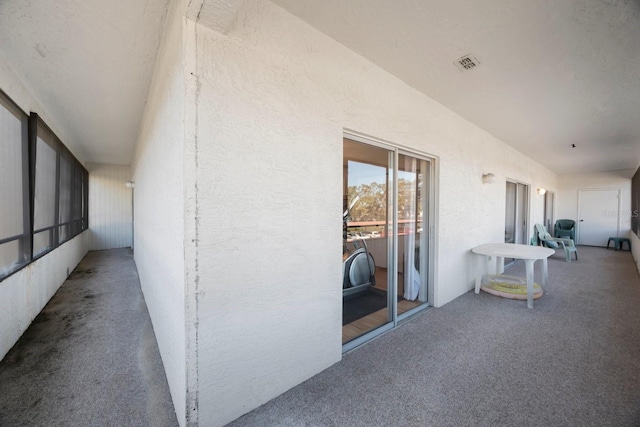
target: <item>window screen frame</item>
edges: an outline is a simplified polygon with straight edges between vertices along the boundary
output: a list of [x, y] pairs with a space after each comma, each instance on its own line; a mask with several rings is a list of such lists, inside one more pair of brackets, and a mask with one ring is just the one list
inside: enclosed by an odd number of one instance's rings
[[[6, 279], [80, 234], [89, 228], [88, 214], [89, 210], [89, 174], [87, 170], [36, 112], [28, 114], [17, 105], [5, 92], [0, 89], [0, 106], [21, 120], [22, 125], [21, 144], [22, 212], [22, 233], [10, 236], [0, 236], [0, 245], [17, 241], [19, 242], [19, 252], [18, 261], [13, 268], [0, 275], [0, 283]], [[55, 184], [53, 210], [53, 223], [35, 230], [35, 214], [38, 150], [38, 136], [55, 152]], [[63, 156], [70, 166], [68, 212], [68, 218], [63, 222], [60, 217], [61, 160]], [[49, 243], [45, 251], [34, 255], [34, 235], [50, 230]], [[60, 227], [66, 227], [67, 232], [64, 238], [60, 239]]]
[[4, 91], [0, 90], [0, 107], [5, 109], [21, 121], [22, 125], [21, 139], [20, 143], [21, 147], [21, 168], [20, 172], [22, 184], [22, 233], [10, 236], [0, 236], [0, 245], [16, 241], [18, 241], [18, 261], [15, 267], [0, 276], [0, 281], [18, 271], [28, 265], [31, 260], [31, 255], [32, 251], [31, 244], [30, 200], [29, 171], [29, 142], [28, 135], [29, 117]]
[[[88, 202], [81, 219], [81, 227], [73, 227], [73, 207], [76, 202], [74, 198], [80, 198], [81, 205], [83, 196], [88, 196], [88, 172], [45, 122], [37, 114], [32, 112], [30, 116], [30, 142], [32, 155], [31, 162], [31, 181], [33, 185], [31, 197], [32, 212], [35, 210], [35, 193], [37, 154], [37, 146], [38, 136], [54, 150], [56, 154], [55, 189], [55, 205], [53, 214], [54, 223], [42, 229], [33, 230], [33, 235], [48, 229], [52, 229], [49, 249], [33, 256], [33, 260], [38, 259], [57, 248], [62, 244], [72, 239], [84, 231], [88, 229]], [[61, 168], [63, 156], [70, 165], [70, 197], [68, 209], [70, 217], [68, 221], [61, 221], [60, 214], [60, 201], [62, 173]], [[77, 172], [84, 177], [80, 193], [75, 191], [74, 178]], [[67, 233], [61, 238], [60, 227], [67, 227]], [[35, 212], [31, 215], [33, 221]]]

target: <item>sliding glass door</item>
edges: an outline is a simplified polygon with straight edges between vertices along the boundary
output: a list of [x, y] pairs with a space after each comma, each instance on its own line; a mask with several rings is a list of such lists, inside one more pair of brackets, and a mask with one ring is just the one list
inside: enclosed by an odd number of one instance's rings
[[[528, 244], [527, 239], [528, 221], [527, 214], [528, 208], [529, 186], [525, 184], [508, 181], [506, 183], [505, 225], [505, 243]], [[514, 263], [514, 259], [504, 259], [508, 266]]]
[[527, 244], [527, 219], [528, 201], [529, 185], [507, 181], [506, 184], [506, 196], [505, 229], [505, 243]]
[[342, 285], [343, 299], [343, 343], [348, 342], [392, 321], [389, 289], [391, 289], [389, 266], [393, 228], [391, 207], [393, 203], [392, 194], [389, 190], [393, 181], [393, 152], [387, 149], [345, 139], [343, 155], [343, 281]]
[[431, 220], [430, 207], [431, 164], [429, 159], [402, 152], [391, 146], [345, 138], [343, 149], [343, 269], [342, 282], [343, 304], [343, 344], [351, 343], [355, 346], [369, 337], [395, 326], [398, 321], [427, 306], [429, 301], [429, 282], [431, 263], [431, 252], [429, 234]]
[[551, 191], [546, 191], [544, 198], [544, 224], [548, 232], [555, 236], [554, 225], [555, 224], [554, 217], [554, 212], [555, 194]]
[[422, 304], [427, 303], [427, 279], [429, 254], [428, 239], [428, 227], [429, 223], [428, 210], [429, 161], [403, 154], [399, 154], [398, 180], [397, 191], [398, 197], [397, 222], [398, 284], [397, 291], [398, 295], [397, 310], [400, 315]]

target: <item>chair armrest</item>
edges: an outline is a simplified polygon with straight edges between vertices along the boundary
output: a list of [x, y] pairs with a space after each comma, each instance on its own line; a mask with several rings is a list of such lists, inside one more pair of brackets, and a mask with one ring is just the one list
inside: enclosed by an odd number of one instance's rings
[[562, 243], [563, 247], [566, 245], [567, 246], [571, 247], [575, 247], [575, 244], [573, 240], [569, 238], [555, 238], [552, 240]]

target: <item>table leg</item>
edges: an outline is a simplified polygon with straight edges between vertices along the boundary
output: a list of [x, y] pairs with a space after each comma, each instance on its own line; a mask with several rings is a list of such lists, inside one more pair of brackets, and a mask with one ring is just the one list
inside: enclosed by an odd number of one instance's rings
[[476, 259], [476, 272], [475, 293], [479, 295], [480, 287], [481, 287], [482, 269], [483, 260], [485, 259], [485, 256], [481, 255], [475, 255]]
[[533, 265], [536, 260], [525, 260], [526, 268], [527, 295], [527, 307], [532, 310], [533, 306], [533, 295], [534, 291], [533, 287], [534, 279], [534, 272]]
[[496, 257], [496, 274], [503, 274], [504, 272], [504, 257]]
[[548, 285], [548, 265], [547, 258], [543, 258], [545, 259], [542, 259], [542, 267], [541, 265], [542, 271], [542, 287], [545, 293], [547, 291]]

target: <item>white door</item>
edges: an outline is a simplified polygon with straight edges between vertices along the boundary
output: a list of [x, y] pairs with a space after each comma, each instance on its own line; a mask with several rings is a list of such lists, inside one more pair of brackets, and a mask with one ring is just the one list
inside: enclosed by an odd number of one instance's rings
[[619, 228], [619, 189], [607, 189], [605, 190], [579, 190], [578, 225], [578, 243], [582, 245], [599, 246], [605, 247], [609, 237], [617, 237]]

